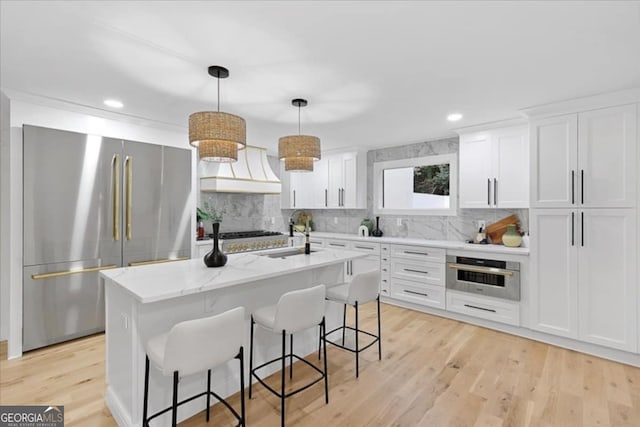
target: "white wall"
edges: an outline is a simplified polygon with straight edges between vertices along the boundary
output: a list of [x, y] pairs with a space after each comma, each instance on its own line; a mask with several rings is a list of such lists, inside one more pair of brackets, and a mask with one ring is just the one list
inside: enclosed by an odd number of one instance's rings
[[[2, 194], [0, 201], [0, 230], [2, 234], [2, 244], [0, 252], [0, 288], [2, 299], [0, 318], [3, 338], [7, 332], [9, 358], [19, 357], [22, 353], [22, 125], [26, 124], [158, 144], [184, 148], [188, 148], [188, 129], [180, 127], [156, 123], [118, 114], [17, 94], [8, 93], [10, 114], [4, 112], [5, 101], [3, 98], [2, 149], [0, 179]], [[195, 211], [195, 195], [197, 191], [196, 171], [197, 171], [195, 150], [192, 156], [192, 196], [191, 203]], [[10, 137], [8, 128], [5, 133], [5, 115], [10, 123]]]

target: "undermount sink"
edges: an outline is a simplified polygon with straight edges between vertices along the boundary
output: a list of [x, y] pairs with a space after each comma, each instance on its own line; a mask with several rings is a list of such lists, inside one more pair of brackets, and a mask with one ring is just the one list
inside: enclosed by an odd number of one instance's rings
[[[258, 255], [262, 256], [266, 256], [272, 258], [286, 258], [291, 256], [304, 255], [304, 248], [287, 248], [287, 249], [258, 254]], [[309, 252], [316, 252], [316, 250], [312, 250]]]

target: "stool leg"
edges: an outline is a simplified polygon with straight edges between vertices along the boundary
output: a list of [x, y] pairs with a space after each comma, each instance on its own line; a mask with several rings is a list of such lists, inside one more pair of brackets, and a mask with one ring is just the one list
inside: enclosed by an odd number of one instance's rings
[[356, 364], [356, 378], [358, 378], [359, 374], [359, 339], [358, 335], [359, 331], [358, 314], [358, 303], [356, 300], [355, 305], [355, 342]]
[[322, 337], [321, 330], [320, 330], [318, 342], [318, 360], [322, 359], [321, 358], [321, 349]]
[[285, 427], [285, 382], [286, 360], [286, 332], [284, 329], [282, 332], [282, 360], [281, 379], [282, 383], [281, 384], [281, 426]]
[[149, 377], [149, 358], [145, 354], [145, 369], [144, 390], [143, 413], [143, 417], [142, 426], [144, 427], [148, 425], [147, 421], [148, 409], [148, 399]]
[[290, 371], [290, 379], [292, 379], [293, 375], [293, 332], [290, 336], [290, 367], [289, 365]]
[[254, 332], [254, 328], [255, 322], [253, 316], [251, 316], [250, 339], [250, 353], [249, 357], [250, 361], [249, 360], [250, 365], [249, 376], [249, 399], [253, 398], [252, 397], [252, 387], [253, 365], [253, 348]]
[[210, 368], [207, 372], [207, 386], [206, 407], [207, 405], [206, 414], [206, 422], [209, 422], [210, 416], [210, 403], [211, 383], [211, 372]]
[[327, 366], [326, 343], [326, 321], [324, 317], [321, 326], [321, 333], [324, 339], [323, 340], [324, 362], [325, 396], [325, 401], [327, 405], [329, 403], [328, 384], [328, 373]]
[[177, 425], [177, 413], [178, 391], [178, 384], [179, 378], [178, 371], [174, 371], [173, 376], [173, 392], [172, 415], [172, 427], [176, 427]]
[[342, 344], [344, 347], [345, 343], [346, 323], [346, 304], [345, 302], [343, 309], [343, 319], [342, 338]]
[[240, 388], [241, 398], [241, 426], [244, 427], [246, 426], [245, 413], [245, 408], [244, 385], [244, 351], [242, 345], [239, 352], [240, 368], [240, 380], [241, 390]]
[[380, 305], [380, 297], [379, 294], [377, 298], [377, 302], [378, 330], [378, 344], [379, 356], [379, 360], [381, 360], [381, 326]]

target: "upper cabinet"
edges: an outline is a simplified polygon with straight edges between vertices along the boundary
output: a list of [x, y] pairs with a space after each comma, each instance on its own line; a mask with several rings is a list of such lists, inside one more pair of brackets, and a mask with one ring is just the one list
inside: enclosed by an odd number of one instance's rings
[[636, 105], [632, 104], [534, 120], [531, 123], [531, 207], [539, 208], [560, 207], [636, 207], [636, 124], [637, 120]]
[[366, 209], [366, 153], [354, 151], [323, 155], [322, 159], [314, 163], [314, 171], [309, 173], [293, 173], [285, 172], [283, 165], [281, 169], [281, 179], [283, 187], [281, 197], [281, 209]]
[[517, 126], [460, 134], [460, 208], [525, 208], [529, 206], [529, 163], [528, 128], [524, 126]]

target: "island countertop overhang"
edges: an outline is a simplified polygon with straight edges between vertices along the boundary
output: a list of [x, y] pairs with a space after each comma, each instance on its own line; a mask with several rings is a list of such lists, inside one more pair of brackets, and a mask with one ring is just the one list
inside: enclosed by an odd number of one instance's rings
[[265, 279], [341, 263], [354, 259], [365, 257], [367, 253], [334, 249], [317, 250], [308, 256], [304, 254], [282, 258], [272, 258], [255, 253], [228, 254], [228, 262], [224, 267], [214, 268], [207, 268], [201, 259], [196, 259], [106, 270], [100, 272], [101, 277], [116, 284], [128, 292], [139, 302], [144, 304], [156, 302], [192, 294], [236, 286]]

